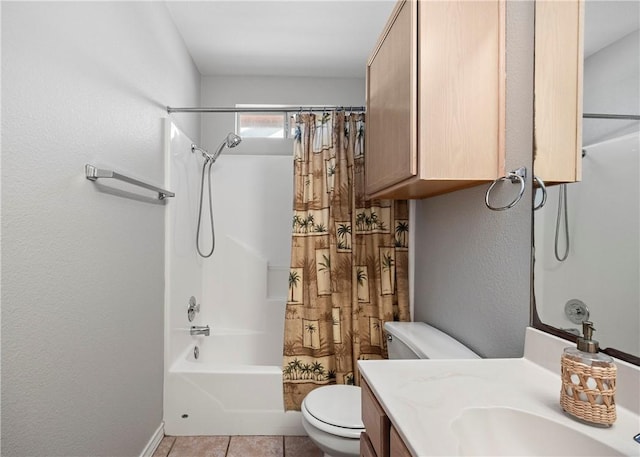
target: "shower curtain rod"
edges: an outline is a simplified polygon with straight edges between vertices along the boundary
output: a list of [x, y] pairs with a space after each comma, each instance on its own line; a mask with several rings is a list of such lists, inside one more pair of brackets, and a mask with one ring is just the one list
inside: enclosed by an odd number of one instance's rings
[[334, 110], [351, 111], [357, 111], [361, 112], [367, 110], [363, 106], [331, 106], [297, 105], [292, 106], [278, 107], [189, 107], [173, 107], [167, 106], [167, 113], [268, 113], [281, 112], [285, 113], [290, 112], [301, 112]]
[[582, 118], [601, 119], [609, 119], [630, 120], [640, 120], [640, 115], [613, 114], [604, 114], [584, 113]]
[[[362, 106], [332, 106], [296, 105], [287, 107], [173, 107], [167, 106], [167, 113], [268, 113], [281, 112], [285, 113], [290, 112], [319, 111], [334, 110], [332, 109], [347, 111], [358, 111], [363, 112], [367, 109]], [[582, 118], [602, 119], [640, 120], [640, 115], [612, 114], [584, 113]]]

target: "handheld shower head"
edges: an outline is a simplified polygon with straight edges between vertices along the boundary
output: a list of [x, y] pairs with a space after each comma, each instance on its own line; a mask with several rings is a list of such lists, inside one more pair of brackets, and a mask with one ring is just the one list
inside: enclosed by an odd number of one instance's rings
[[225, 140], [227, 147], [231, 148], [235, 147], [241, 143], [242, 139], [241, 137], [233, 133], [229, 133], [226, 138]]
[[[196, 249], [199, 255], [205, 258], [209, 257], [213, 254], [215, 247], [215, 236], [213, 215], [211, 187], [211, 169], [213, 164], [222, 151], [225, 145], [229, 148], [234, 148], [242, 141], [241, 137], [233, 133], [229, 133], [219, 147], [213, 156], [207, 151], [194, 144], [191, 145], [192, 154], [199, 150], [205, 159], [202, 169], [202, 177], [200, 191], [200, 202], [196, 235]], [[204, 189], [205, 173], [208, 164], [209, 216], [210, 220], [212, 244], [211, 249], [207, 254], [203, 253], [200, 248], [200, 230], [201, 224]]]
[[215, 163], [215, 161], [221, 153], [224, 147], [233, 148], [240, 144], [242, 140], [241, 137], [233, 133], [229, 133], [219, 147], [215, 154], [211, 158]]

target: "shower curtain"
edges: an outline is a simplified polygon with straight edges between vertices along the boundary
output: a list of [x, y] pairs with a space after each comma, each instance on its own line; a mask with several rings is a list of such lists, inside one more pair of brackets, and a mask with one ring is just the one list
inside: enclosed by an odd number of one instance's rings
[[298, 114], [294, 147], [294, 211], [292, 229], [292, 251], [285, 325], [283, 375], [285, 410], [298, 410], [305, 395], [314, 388], [327, 384], [359, 384], [356, 360], [361, 359], [386, 359], [386, 341], [381, 333], [384, 322], [395, 320], [410, 321], [408, 294], [408, 206], [406, 201], [366, 200], [364, 194], [364, 139], [365, 115], [334, 112]]

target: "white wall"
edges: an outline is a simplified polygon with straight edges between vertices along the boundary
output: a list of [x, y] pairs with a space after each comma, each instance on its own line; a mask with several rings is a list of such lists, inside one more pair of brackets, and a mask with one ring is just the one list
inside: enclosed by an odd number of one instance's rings
[[[199, 75], [161, 2], [2, 2], [2, 455], [91, 455], [138, 456], [162, 421], [164, 242], [164, 206], [143, 190], [105, 181], [93, 183], [84, 178], [84, 163], [112, 169], [158, 184], [163, 182], [163, 124], [167, 105], [197, 105], [199, 101]], [[179, 125], [197, 139], [200, 135], [198, 117], [176, 116]]]
[[[523, 355], [525, 329], [529, 322], [531, 221], [531, 185], [529, 179], [526, 192], [521, 202], [510, 210], [499, 212], [489, 211], [484, 204], [485, 185], [419, 201], [416, 214], [415, 320], [428, 322], [455, 337], [484, 357], [518, 357]], [[533, 62], [533, 34], [534, 2], [507, 2], [507, 108], [506, 163], [508, 171], [525, 165], [530, 173], [532, 164]], [[512, 195], [505, 192], [505, 200]]]
[[[638, 114], [640, 105], [640, 31], [637, 30], [586, 58], [584, 62], [583, 109], [585, 113]], [[638, 131], [638, 121], [585, 119], [583, 123], [583, 145], [586, 146], [629, 133]], [[640, 3], [636, 2], [638, 13], [640, 15]]]
[[[554, 257], [555, 228], [558, 200], [558, 188], [550, 189], [548, 202], [542, 211], [536, 211], [536, 291], [539, 313], [543, 322], [562, 328], [582, 328], [570, 322], [564, 313], [564, 304], [571, 298], [581, 299], [587, 306], [596, 331], [595, 337], [603, 347], [611, 347], [637, 355], [640, 351], [640, 308], [638, 304], [639, 250], [638, 226], [640, 219], [640, 187], [638, 183], [640, 136], [639, 121], [585, 119], [583, 125], [583, 143], [587, 152], [582, 162], [583, 172], [582, 182], [567, 185], [569, 220], [570, 249], [566, 262], [560, 263]], [[584, 64], [584, 111], [592, 113], [637, 114], [640, 101], [640, 31], [636, 31], [588, 57]], [[564, 253], [564, 232], [560, 234], [560, 253]]]
[[[567, 186], [570, 249], [567, 259], [561, 263], [553, 257], [558, 203], [558, 187], [550, 189], [544, 214], [536, 214], [536, 297], [541, 321], [557, 327], [582, 329], [581, 325], [572, 323], [564, 313], [564, 304], [571, 299], [581, 299], [588, 307], [597, 332], [594, 337], [603, 348], [611, 347], [637, 355], [640, 351], [640, 313], [638, 279], [640, 275], [639, 240], [640, 202], [637, 175], [639, 168], [640, 134], [634, 133], [587, 148], [587, 154], [583, 160], [583, 181]], [[561, 224], [559, 239], [560, 256], [565, 252], [565, 233]], [[540, 287], [538, 277], [544, 278], [544, 287]]]
[[[284, 316], [288, 285], [291, 245], [291, 230], [293, 191], [293, 158], [289, 156], [229, 155], [222, 155], [214, 165], [213, 176], [213, 195], [216, 241], [216, 249], [212, 257], [204, 261], [203, 276], [203, 304], [202, 319], [216, 330], [231, 328], [265, 332], [270, 335], [270, 352], [281, 365]], [[205, 229], [201, 236], [204, 246], [210, 246], [210, 233]]]
[[[193, 339], [188, 330], [193, 325], [202, 325], [201, 313], [196, 313], [193, 322], [188, 320], [188, 310], [191, 296], [196, 299], [196, 304], [202, 304], [202, 276], [203, 260], [196, 252], [196, 233], [202, 162], [201, 155], [192, 153], [191, 147], [193, 140], [167, 118], [166, 123], [166, 163], [165, 180], [166, 186], [176, 194], [167, 205], [165, 223], [165, 341], [165, 372], [168, 372], [178, 356], [182, 355]], [[167, 402], [167, 396], [176, 394], [167, 390], [165, 382], [165, 406]]]

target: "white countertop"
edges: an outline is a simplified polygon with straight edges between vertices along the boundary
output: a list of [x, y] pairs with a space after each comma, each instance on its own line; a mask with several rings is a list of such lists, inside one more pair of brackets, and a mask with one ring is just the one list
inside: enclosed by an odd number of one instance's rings
[[626, 455], [640, 455], [640, 444], [633, 441], [633, 437], [640, 432], [640, 415], [617, 405], [617, 419], [614, 425], [608, 428], [596, 427], [580, 423], [564, 413], [559, 404], [561, 384], [559, 373], [560, 350], [557, 355], [558, 365], [557, 374], [526, 358], [516, 359], [446, 360], [405, 360], [359, 361], [360, 372], [373, 391], [411, 452], [416, 457], [435, 455], [458, 455], [458, 441], [450, 425], [465, 409], [475, 407], [504, 407], [522, 410], [545, 417], [591, 436]]

